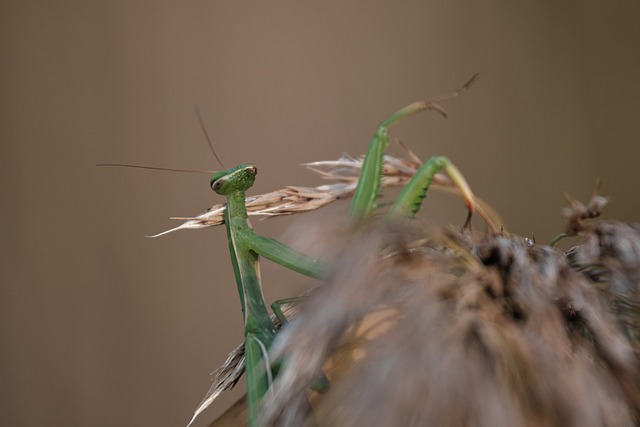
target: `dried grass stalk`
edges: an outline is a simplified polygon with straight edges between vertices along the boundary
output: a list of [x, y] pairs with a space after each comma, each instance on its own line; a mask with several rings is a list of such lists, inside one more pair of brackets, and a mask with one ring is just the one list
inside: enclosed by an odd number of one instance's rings
[[[335, 183], [312, 187], [288, 186], [282, 189], [265, 194], [247, 197], [246, 204], [249, 216], [256, 216], [264, 218], [300, 213], [316, 210], [337, 200], [351, 197], [355, 189], [364, 158], [353, 158], [345, 154], [341, 158], [331, 161], [321, 161], [304, 164], [307, 168], [319, 174], [325, 179], [335, 181]], [[387, 155], [384, 157], [382, 187], [388, 187], [406, 185], [422, 163], [414, 154], [402, 146], [407, 155], [406, 159]], [[175, 217], [171, 219], [184, 220], [183, 224], [150, 237], [158, 237], [181, 229], [197, 229], [224, 224], [224, 212], [227, 204], [215, 204], [206, 213], [193, 217]], [[497, 214], [482, 200], [478, 199], [478, 212], [486, 221], [498, 224], [502, 223]], [[449, 178], [443, 174], [436, 174], [431, 185], [449, 192], [458, 193], [457, 189]]]

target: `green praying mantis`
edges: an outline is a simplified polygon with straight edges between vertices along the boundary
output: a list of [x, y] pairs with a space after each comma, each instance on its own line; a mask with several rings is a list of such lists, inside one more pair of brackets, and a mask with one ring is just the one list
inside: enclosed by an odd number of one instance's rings
[[[276, 327], [267, 309], [263, 296], [258, 263], [260, 256], [294, 271], [315, 278], [324, 278], [328, 269], [320, 262], [296, 251], [276, 240], [255, 234], [247, 221], [246, 192], [254, 183], [257, 172], [256, 165], [243, 164], [231, 169], [215, 173], [211, 178], [211, 188], [218, 194], [226, 197], [226, 208], [224, 215], [230, 254], [244, 318], [244, 341], [246, 362], [248, 417], [250, 426], [260, 426], [260, 404], [277, 374], [276, 370], [269, 362], [269, 349], [277, 334]], [[384, 153], [390, 142], [389, 127], [420, 111], [434, 110], [446, 116], [438, 102], [457, 96], [476, 80], [477, 74], [462, 87], [454, 92], [411, 104], [399, 110], [380, 123], [369, 145], [353, 197], [349, 214], [352, 227], [356, 228], [375, 214], [377, 199], [381, 190], [382, 168]], [[469, 223], [476, 205], [473, 193], [463, 176], [455, 165], [445, 157], [437, 156], [431, 158], [421, 166], [386, 213], [387, 218], [413, 217], [419, 210], [434, 176], [441, 171], [445, 171], [460, 191], [467, 205], [468, 213], [465, 228]], [[276, 302], [272, 307], [277, 315], [281, 313]]]
[[[248, 421], [251, 427], [260, 426], [260, 404], [277, 375], [277, 366], [271, 366], [269, 359], [269, 350], [277, 334], [277, 328], [268, 311], [263, 295], [259, 269], [259, 258], [263, 257], [284, 267], [313, 278], [321, 279], [328, 274], [328, 267], [321, 262], [299, 252], [276, 240], [255, 234], [248, 222], [247, 202], [246, 193], [254, 183], [258, 168], [252, 164], [243, 164], [231, 169], [214, 173], [211, 178], [211, 189], [227, 199], [222, 221], [226, 227], [229, 250], [244, 319], [244, 348], [247, 391]], [[375, 214], [382, 186], [384, 154], [390, 143], [389, 128], [410, 116], [422, 111], [433, 110], [446, 117], [446, 113], [438, 103], [457, 96], [471, 86], [477, 78], [477, 73], [458, 90], [405, 106], [391, 115], [380, 123], [368, 147], [353, 195], [349, 214], [351, 227], [355, 231]], [[468, 214], [464, 227], [468, 226], [477, 204], [469, 185], [457, 167], [444, 156], [436, 156], [430, 158], [418, 168], [387, 212], [386, 220], [415, 217], [435, 176], [442, 171], [446, 172], [466, 203]], [[276, 301], [271, 308], [282, 325], [287, 321], [280, 307], [281, 302]], [[191, 420], [189, 426], [208, 404], [202, 403]], [[478, 210], [484, 220], [495, 230], [496, 228], [482, 210]], [[120, 164], [109, 164], [113, 166], [132, 166]]]

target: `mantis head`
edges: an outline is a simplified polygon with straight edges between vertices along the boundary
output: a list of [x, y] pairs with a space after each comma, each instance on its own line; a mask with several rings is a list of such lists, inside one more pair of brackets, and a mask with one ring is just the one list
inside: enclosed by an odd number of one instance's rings
[[257, 171], [257, 166], [250, 164], [243, 164], [226, 171], [217, 172], [211, 176], [211, 187], [217, 194], [224, 195], [228, 195], [236, 191], [245, 191], [253, 185]]

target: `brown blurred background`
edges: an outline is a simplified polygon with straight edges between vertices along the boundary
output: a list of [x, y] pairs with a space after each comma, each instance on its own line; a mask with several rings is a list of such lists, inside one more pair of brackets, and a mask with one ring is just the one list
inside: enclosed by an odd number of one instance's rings
[[[308, 161], [337, 158], [341, 153], [362, 154], [379, 120], [410, 101], [455, 89], [479, 70], [483, 77], [469, 93], [446, 104], [450, 119], [427, 114], [403, 123], [393, 131], [422, 158], [444, 153], [456, 162], [477, 192], [500, 211], [510, 229], [545, 242], [560, 230], [564, 190], [583, 200], [589, 197], [598, 176], [603, 180], [602, 192], [614, 198], [606, 216], [629, 221], [638, 220], [640, 77], [640, 3], [589, 0], [522, 2], [401, 1], [397, 2], [124, 2], [5, 2], [0, 3], [2, 247], [0, 270], [0, 424], [16, 426], [183, 426], [208, 388], [209, 374], [241, 339], [241, 317], [223, 228], [182, 232], [154, 240], [143, 237], [175, 225], [167, 217], [196, 215], [220, 199], [209, 190], [207, 175], [96, 168], [98, 162], [123, 162], [179, 168], [219, 169], [204, 141], [192, 108], [199, 104], [219, 155], [229, 165], [253, 161], [260, 169], [254, 193], [266, 192], [288, 184], [317, 185], [320, 180], [298, 164]], [[264, 262], [263, 274], [268, 298], [300, 292], [307, 281]], [[424, 216], [463, 221], [461, 202], [437, 195], [429, 199]], [[253, 223], [258, 233], [279, 238], [296, 217]], [[242, 393], [239, 389], [209, 410], [198, 425], [204, 425]], [[345, 204], [328, 211], [344, 215]]]

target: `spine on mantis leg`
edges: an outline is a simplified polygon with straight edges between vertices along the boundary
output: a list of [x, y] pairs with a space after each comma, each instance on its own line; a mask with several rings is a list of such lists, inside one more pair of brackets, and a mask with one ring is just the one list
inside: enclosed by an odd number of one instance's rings
[[448, 161], [445, 157], [437, 156], [427, 160], [412, 178], [408, 184], [406, 184], [398, 197], [388, 212], [388, 217], [406, 217], [413, 218], [421, 208], [424, 199], [435, 174], [444, 168]]
[[386, 215], [391, 218], [396, 217], [406, 217], [413, 218], [420, 209], [434, 176], [444, 169], [461, 192], [469, 211], [468, 222], [475, 209], [475, 201], [474, 196], [465, 178], [454, 164], [447, 158], [443, 156], [436, 156], [427, 160], [415, 174], [407, 185], [403, 189], [398, 197]]

